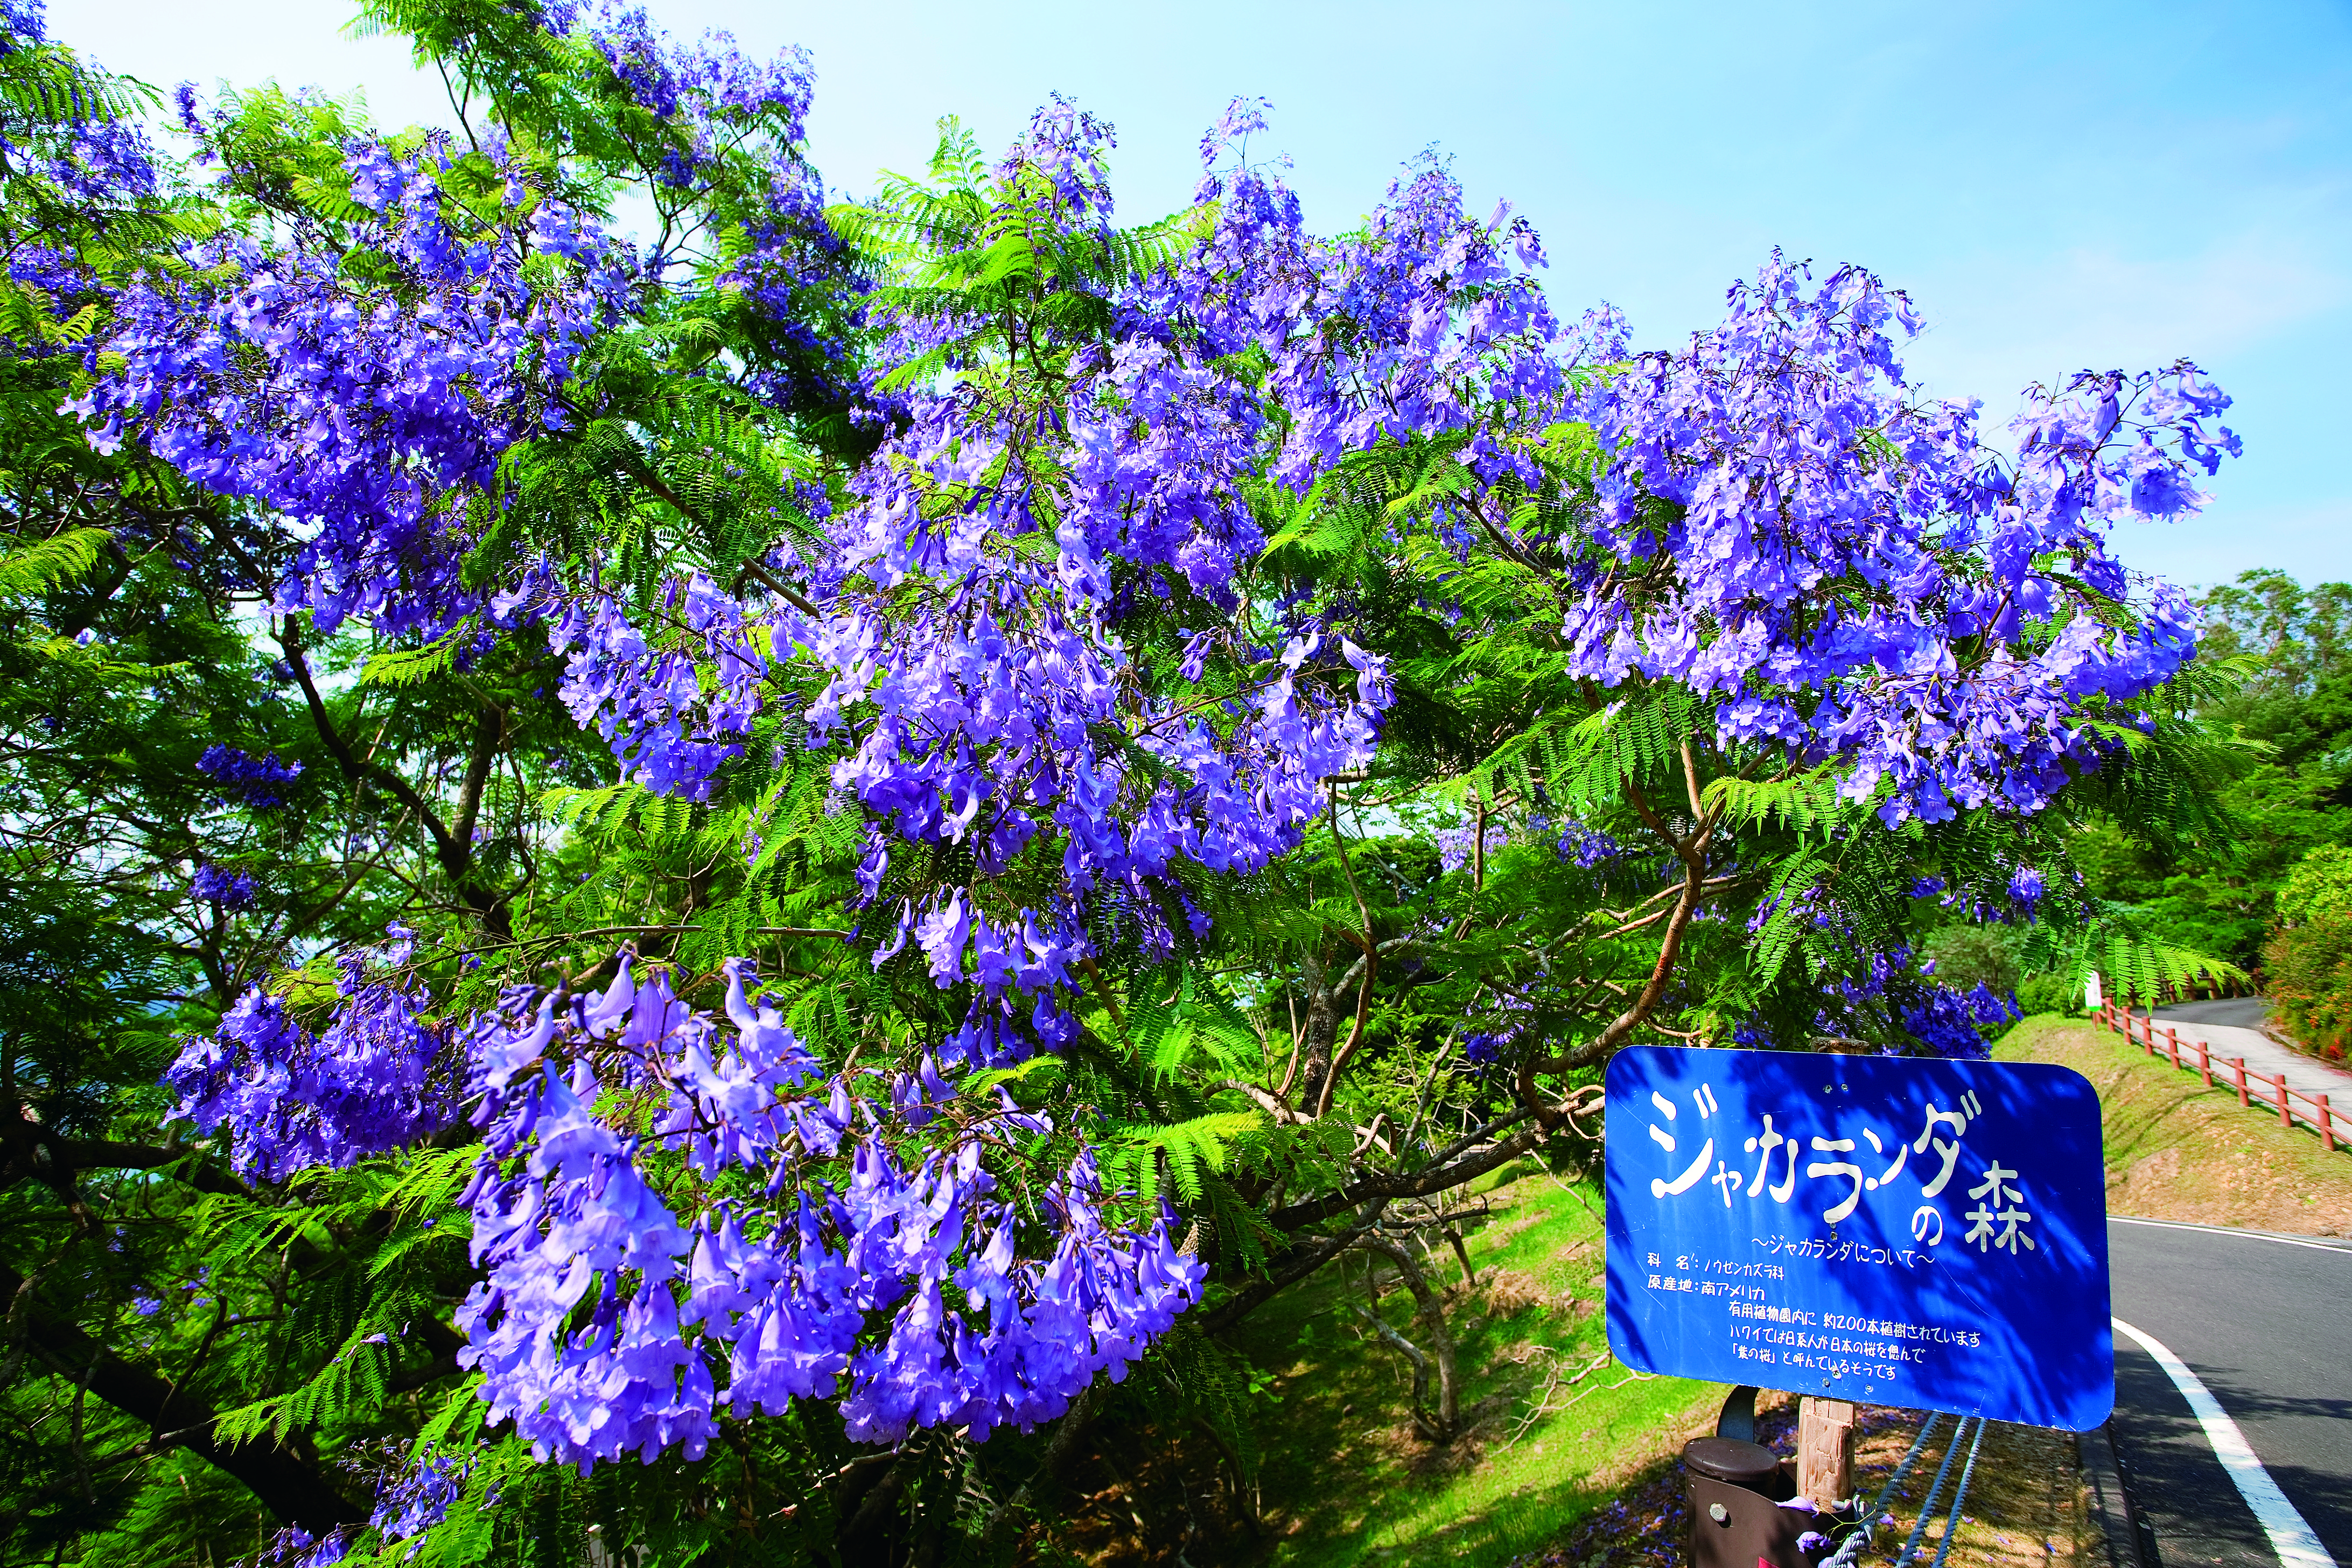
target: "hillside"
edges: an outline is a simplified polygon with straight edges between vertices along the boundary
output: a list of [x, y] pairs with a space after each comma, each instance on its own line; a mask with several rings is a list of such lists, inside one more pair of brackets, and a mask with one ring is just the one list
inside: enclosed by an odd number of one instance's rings
[[2018, 1025], [1994, 1049], [1997, 1059], [2051, 1062], [2073, 1068], [2092, 1080], [2103, 1106], [2109, 1213], [2309, 1235], [2352, 1236], [2352, 1151], [2326, 1151], [2311, 1131], [2281, 1129], [2273, 1111], [2240, 1106], [2233, 1089], [2204, 1087], [2199, 1079], [2086, 1022], [2042, 1015]]

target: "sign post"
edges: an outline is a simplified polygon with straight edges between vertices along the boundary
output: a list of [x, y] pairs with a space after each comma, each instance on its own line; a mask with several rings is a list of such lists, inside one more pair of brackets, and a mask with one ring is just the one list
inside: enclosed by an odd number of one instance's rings
[[2060, 1066], [1644, 1046], [1619, 1052], [1606, 1072], [1607, 1304], [1611, 1347], [1628, 1367], [1847, 1402], [1859, 1400], [2082, 1431], [2106, 1420], [2114, 1396], [2100, 1117], [2095, 1091], [2084, 1077]]

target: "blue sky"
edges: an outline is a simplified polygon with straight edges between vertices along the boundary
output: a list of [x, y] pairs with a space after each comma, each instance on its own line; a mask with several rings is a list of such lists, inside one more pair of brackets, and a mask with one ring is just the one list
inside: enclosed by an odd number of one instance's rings
[[[862, 192], [877, 168], [919, 169], [945, 112], [1001, 145], [1050, 91], [1065, 91], [1118, 126], [1121, 214], [1141, 220], [1188, 198], [1201, 131], [1236, 93], [1274, 100], [1273, 150], [1287, 153], [1311, 223], [1341, 227], [1373, 204], [1402, 160], [1434, 142], [1481, 206], [1507, 196], [1543, 231], [1553, 262], [1546, 286], [1566, 313], [1605, 299], [1626, 310], [1645, 344], [1675, 340], [1716, 319], [1726, 286], [1778, 245], [1793, 256], [1865, 264], [1912, 293], [1930, 326], [1906, 356], [1930, 391], [1983, 398], [1989, 423], [2005, 423], [2024, 384], [2084, 367], [2136, 369], [2193, 356], [2231, 393], [2247, 457], [2222, 468], [2202, 519], [2131, 529], [2117, 545], [2130, 565], [2195, 584], [2271, 565], [2309, 581], [2352, 578], [2352, 454], [2338, 426], [2352, 356], [2352, 5], [2337, 3], [1903, 5], [1878, 4], [1379, 4], [951, 5], [928, 0], [798, 7], [717, 0], [668, 0], [651, 8], [676, 33], [724, 27], [754, 52], [805, 44], [819, 73], [810, 152], [836, 191]], [[350, 38], [338, 0], [51, 0], [52, 32], [111, 67], [166, 87], [182, 79], [362, 88], [383, 121], [446, 118], [437, 81], [417, 77], [397, 41]]]

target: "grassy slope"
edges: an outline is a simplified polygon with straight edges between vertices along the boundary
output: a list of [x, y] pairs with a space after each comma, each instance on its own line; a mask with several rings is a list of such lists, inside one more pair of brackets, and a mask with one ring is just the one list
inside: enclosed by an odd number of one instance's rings
[[[1720, 1386], [1667, 1378], [1636, 1378], [1608, 1357], [1602, 1311], [1601, 1195], [1523, 1163], [1486, 1195], [1494, 1215], [1468, 1239], [1480, 1289], [1463, 1291], [1459, 1266], [1440, 1247], [1450, 1328], [1457, 1342], [1467, 1436], [1441, 1450], [1414, 1440], [1408, 1416], [1411, 1375], [1398, 1354], [1376, 1342], [1346, 1308], [1365, 1299], [1361, 1259], [1324, 1275], [1271, 1304], [1251, 1324], [1240, 1345], [1257, 1365], [1276, 1371], [1280, 1401], [1262, 1423], [1262, 1489], [1273, 1545], [1261, 1561], [1300, 1565], [1499, 1563], [1553, 1540], [1576, 1519], [1612, 1496], [1616, 1480], [1663, 1448], [1675, 1447], [1723, 1396]], [[1408, 1297], [1383, 1268], [1382, 1317], [1420, 1343]], [[1583, 1382], [1544, 1391], [1555, 1367], [1563, 1380], [1584, 1371]]]
[[2326, 1152], [2312, 1131], [2280, 1128], [2273, 1111], [2239, 1107], [2233, 1088], [2205, 1089], [2195, 1072], [2177, 1071], [2164, 1059], [2085, 1022], [2042, 1015], [2020, 1024], [1994, 1047], [1996, 1059], [2054, 1062], [2075, 1068], [2092, 1081], [2102, 1100], [2110, 1213], [2315, 1235], [2352, 1236], [2352, 1151]]

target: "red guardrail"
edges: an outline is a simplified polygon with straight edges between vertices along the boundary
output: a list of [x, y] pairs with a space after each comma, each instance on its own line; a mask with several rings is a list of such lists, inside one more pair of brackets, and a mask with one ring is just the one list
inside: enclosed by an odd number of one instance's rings
[[[2283, 1074], [2249, 1073], [2243, 1058], [2214, 1058], [2204, 1041], [2179, 1042], [2174, 1026], [2158, 1026], [2155, 1018], [2120, 1009], [2111, 1001], [2104, 1003], [2094, 1017], [2109, 1028], [2142, 1044], [2146, 1053], [2154, 1058], [2160, 1032], [2165, 1054], [2176, 1068], [2199, 1072], [2206, 1088], [2214, 1086], [2217, 1063], [2236, 1090], [2242, 1106], [2259, 1104], [2277, 1110], [2282, 1126], [2291, 1129], [2299, 1122], [2315, 1131], [2327, 1150], [2333, 1151], [2340, 1141], [2352, 1141], [2335, 1130], [2329, 1095], [2290, 1089]], [[2194, 1053], [2194, 1060], [2184, 1060], [2184, 1052]]]

